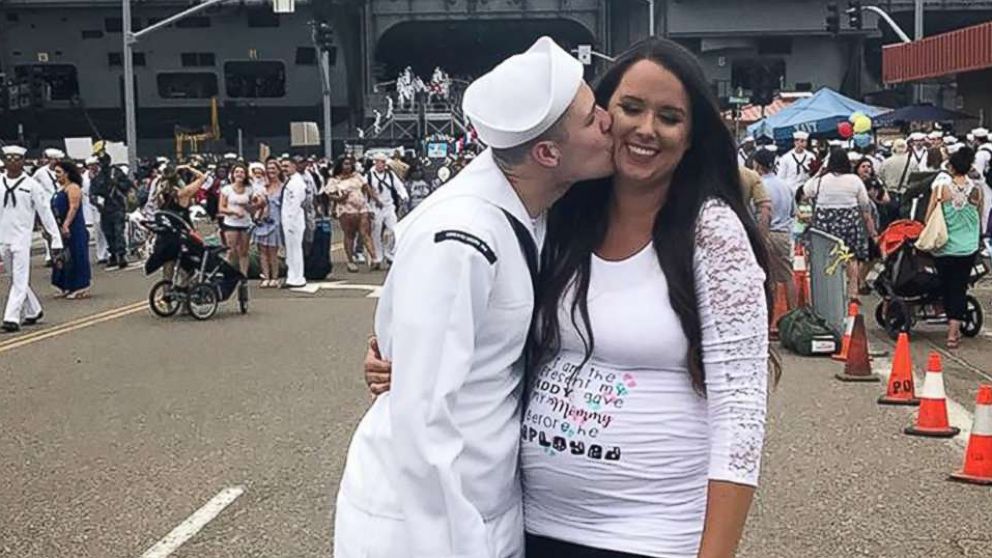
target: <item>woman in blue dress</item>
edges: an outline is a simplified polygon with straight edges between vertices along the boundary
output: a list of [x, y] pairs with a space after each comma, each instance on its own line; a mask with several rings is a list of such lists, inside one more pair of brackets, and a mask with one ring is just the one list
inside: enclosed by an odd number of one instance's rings
[[259, 190], [259, 199], [262, 203], [261, 212], [256, 221], [253, 233], [253, 239], [259, 251], [262, 279], [259, 288], [275, 288], [279, 286], [280, 266], [279, 251], [282, 246], [281, 219], [281, 213], [282, 191], [285, 177], [278, 163], [274, 158], [270, 158], [265, 165], [265, 175], [266, 179], [264, 189]]
[[79, 171], [73, 162], [67, 160], [58, 162], [55, 169], [55, 176], [58, 189], [52, 199], [51, 206], [60, 228], [65, 248], [61, 261], [53, 267], [52, 283], [66, 299], [76, 300], [88, 297], [91, 284], [91, 271], [89, 257], [89, 238], [82, 209], [82, 178]]

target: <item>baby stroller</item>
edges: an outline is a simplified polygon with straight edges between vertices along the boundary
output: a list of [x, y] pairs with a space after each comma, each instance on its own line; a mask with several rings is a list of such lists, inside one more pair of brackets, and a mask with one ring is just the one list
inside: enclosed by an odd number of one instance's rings
[[175, 262], [171, 276], [156, 282], [149, 293], [149, 306], [153, 313], [161, 317], [171, 317], [184, 307], [196, 320], [207, 320], [215, 314], [220, 302], [227, 301], [236, 291], [239, 309], [242, 314], [247, 313], [249, 304], [248, 291], [244, 276], [220, 256], [228, 249], [220, 246], [208, 246], [194, 229], [178, 214], [167, 211], [156, 211], [151, 219], [143, 221], [142, 225], [156, 235], [154, 250], [145, 265], [145, 274], [152, 274], [169, 262]]
[[[893, 340], [901, 331], [909, 332], [917, 321], [923, 320], [929, 323], [946, 323], [940, 291], [940, 284], [933, 258], [929, 253], [916, 249], [914, 244], [925, 226], [921, 223], [910, 219], [901, 219], [889, 225], [878, 240], [883, 260], [869, 276], [869, 281], [882, 298], [875, 309], [875, 320]], [[977, 336], [983, 324], [983, 310], [977, 299], [968, 294], [967, 299], [967, 318], [962, 324], [962, 333], [969, 337]], [[973, 285], [988, 273], [988, 266], [980, 259], [972, 269], [969, 285]]]

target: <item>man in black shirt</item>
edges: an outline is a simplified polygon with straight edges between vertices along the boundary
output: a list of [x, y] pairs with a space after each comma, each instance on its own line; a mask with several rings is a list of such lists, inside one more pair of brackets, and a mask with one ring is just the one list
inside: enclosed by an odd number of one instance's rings
[[134, 184], [120, 168], [112, 167], [108, 155], [103, 155], [100, 159], [100, 170], [91, 180], [91, 194], [94, 198], [101, 215], [101, 226], [108, 243], [109, 258], [107, 264], [107, 270], [127, 268], [125, 226], [128, 194], [130, 190], [134, 188]]

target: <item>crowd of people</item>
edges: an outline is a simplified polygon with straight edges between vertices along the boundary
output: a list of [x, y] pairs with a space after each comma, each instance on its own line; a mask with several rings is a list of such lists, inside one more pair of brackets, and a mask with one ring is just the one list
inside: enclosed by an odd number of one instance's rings
[[[796, 304], [795, 286], [791, 279], [792, 247], [808, 224], [841, 239], [853, 255], [846, 267], [849, 299], [854, 302], [872, 290], [866, 279], [874, 263], [880, 258], [879, 237], [901, 215], [901, 205], [916, 177], [922, 175], [932, 180], [928, 183], [933, 193], [922, 215], [925, 222], [938, 207], [947, 223], [949, 242], [932, 253], [940, 280], [944, 310], [949, 320], [947, 347], [959, 346], [961, 322], [966, 319], [965, 298], [975, 257], [985, 247], [981, 239], [989, 237], [992, 206], [992, 145], [987, 128], [975, 128], [964, 142], [941, 130], [920, 132], [855, 149], [840, 140], [817, 141], [810, 145], [809, 133], [795, 132], [792, 149], [780, 154], [774, 144], [744, 138], [737, 151], [744, 185], [753, 184], [744, 192], [769, 240], [773, 258], [771, 269], [776, 281], [786, 287], [789, 303]], [[762, 178], [758, 187], [745, 177], [753, 170]]]
[[[125, 164], [114, 164], [103, 151], [81, 161], [72, 160], [59, 148], [46, 148], [35, 158], [28, 158], [28, 149], [12, 145], [5, 147], [2, 164], [6, 206], [13, 207], [18, 189], [32, 194], [24, 226], [34, 231], [41, 222], [45, 259], [57, 297], [73, 300], [89, 298], [94, 264], [110, 271], [124, 269], [158, 250], [166, 256], [178, 249], [145, 233], [139, 223], [160, 210], [170, 211], [195, 228], [207, 223], [206, 233], [216, 232], [216, 240], [227, 248], [226, 259], [245, 276], [259, 279], [259, 288], [304, 288], [308, 278], [324, 278], [332, 271], [330, 226], [325, 227], [323, 242], [315, 242], [318, 221], [336, 219], [343, 230], [347, 272], [357, 273], [362, 262], [371, 270], [381, 270], [391, 264], [397, 220], [413, 209], [459, 171], [474, 155], [469, 149], [440, 164], [396, 150], [389, 156], [382, 150], [362, 159], [348, 152], [334, 161], [288, 154], [261, 161], [246, 161], [233, 153], [194, 155], [178, 162], [164, 157], [141, 161], [132, 174]], [[22, 303], [12, 305], [3, 328], [11, 332], [36, 321], [40, 306], [24, 302], [37, 300], [27, 283], [29, 267], [13, 256], [4, 260], [5, 269], [19, 272], [11, 296]], [[0, 246], [27, 242], [24, 258], [30, 253], [32, 238], [9, 232], [0, 237]], [[51, 215], [58, 229], [44, 227], [46, 213]]]

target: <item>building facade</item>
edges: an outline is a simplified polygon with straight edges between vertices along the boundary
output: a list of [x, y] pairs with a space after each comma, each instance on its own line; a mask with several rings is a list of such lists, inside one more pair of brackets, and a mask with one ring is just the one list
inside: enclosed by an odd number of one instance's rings
[[[212, 98], [217, 104], [222, 138], [210, 148], [227, 149], [234, 146], [239, 130], [248, 152], [263, 141], [280, 150], [288, 147], [289, 121], [321, 121], [320, 82], [310, 23], [316, 19], [330, 22], [334, 30], [331, 71], [334, 137], [345, 141], [368, 124], [371, 102], [379, 102], [399, 72], [409, 66], [426, 80], [434, 67], [441, 67], [457, 79], [469, 80], [512, 52], [520, 51], [539, 36], [549, 34], [569, 49], [588, 43], [598, 53], [613, 55], [648, 35], [649, 3], [643, 0], [297, 0], [294, 14], [275, 15], [265, 0], [231, 0], [143, 38], [135, 48], [135, 81], [137, 85], [139, 152], [146, 155], [171, 152], [176, 131], [200, 129], [210, 124]], [[897, 39], [874, 15], [865, 15], [863, 30], [849, 29], [842, 13], [842, 34], [834, 36], [825, 31], [826, 0], [654, 0], [656, 33], [680, 42], [700, 57], [717, 95], [724, 99], [754, 89], [756, 76], [773, 76], [780, 90], [814, 90], [825, 85], [856, 96], [884, 90], [881, 79], [881, 46]], [[22, 139], [34, 146], [56, 142], [72, 135], [120, 140], [123, 136], [122, 26], [120, 0], [0, 0], [0, 70], [8, 79], [44, 81], [44, 97], [0, 114], [0, 139]], [[992, 0], [941, 0], [927, 2], [927, 33], [939, 32], [992, 18]], [[132, 0], [133, 23], [138, 30], [189, 6], [186, 0]], [[911, 35], [913, 0], [881, 0], [875, 3], [889, 10]], [[589, 79], [602, 69], [601, 63], [589, 67]]]

